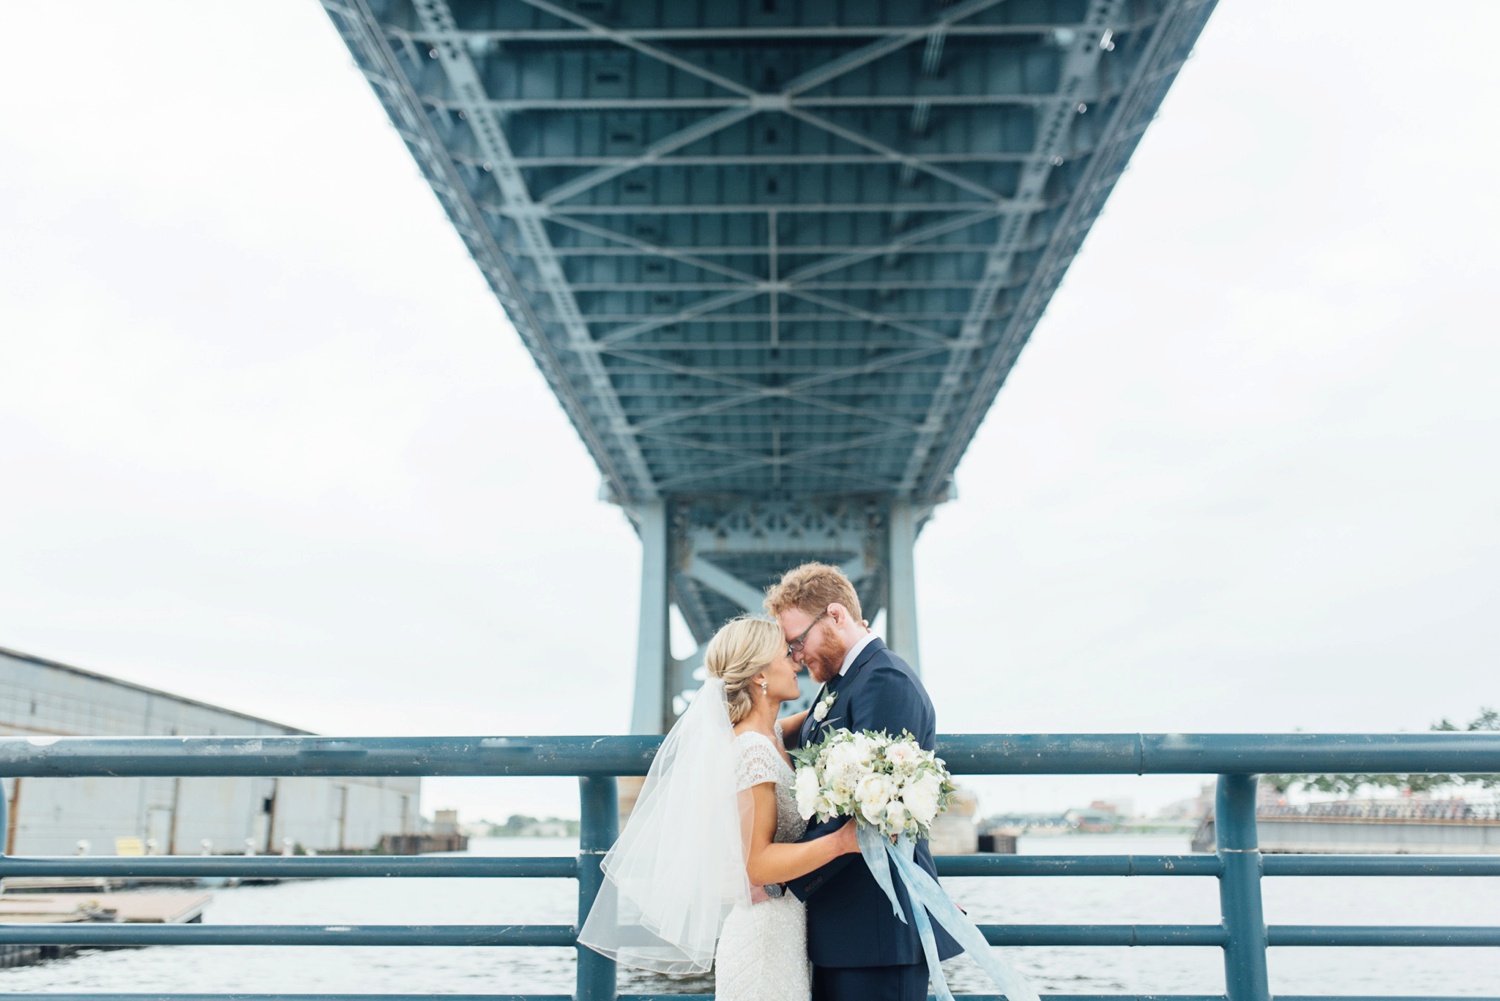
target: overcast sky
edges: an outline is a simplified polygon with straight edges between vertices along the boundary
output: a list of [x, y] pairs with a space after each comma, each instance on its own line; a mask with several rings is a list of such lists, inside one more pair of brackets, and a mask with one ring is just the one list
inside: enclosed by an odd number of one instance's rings
[[[640, 549], [621, 512], [597, 500], [599, 476], [320, 7], [313, 1], [35, 4], [0, 0], [10, 40], [0, 82], [0, 644], [320, 732], [356, 734], [622, 733], [629, 725]], [[923, 663], [942, 731], [1412, 731], [1498, 703], [1495, 651], [1500, 645], [1500, 352], [1496, 316], [1500, 4], [1380, 2], [1222, 2], [957, 473], [959, 499], [938, 510], [916, 549]], [[1130, 796], [1145, 808], [1193, 791], [1196, 779], [981, 780], [982, 810], [1062, 808], [1098, 795]], [[466, 817], [578, 810], [569, 781], [430, 781], [424, 809], [457, 803]]]

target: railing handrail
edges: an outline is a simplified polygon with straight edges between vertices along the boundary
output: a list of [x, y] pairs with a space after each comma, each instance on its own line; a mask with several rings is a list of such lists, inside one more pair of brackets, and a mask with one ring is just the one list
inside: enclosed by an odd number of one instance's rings
[[[0, 777], [481, 776], [579, 776], [581, 818], [579, 852], [575, 858], [190, 856], [120, 857], [0, 857], [0, 875], [462, 876], [572, 878], [578, 881], [578, 923], [573, 925], [435, 926], [278, 926], [0, 925], [0, 942], [104, 945], [213, 944], [570, 946], [601, 882], [600, 862], [617, 831], [616, 775], [644, 775], [662, 738], [650, 736], [484, 737], [217, 737], [0, 737]], [[1260, 773], [1500, 773], [1500, 733], [1431, 733], [1404, 734], [958, 734], [940, 739], [939, 751], [955, 774], [1217, 774], [1216, 854], [1183, 856], [940, 856], [936, 862], [942, 875], [991, 876], [1175, 875], [1215, 878], [1220, 885], [1221, 924], [982, 925], [981, 932], [992, 945], [1218, 946], [1224, 950], [1226, 993], [1218, 1001], [1270, 1001], [1265, 952], [1269, 946], [1500, 946], [1500, 927], [1455, 927], [1266, 925], [1259, 884], [1263, 876], [1500, 876], [1500, 856], [1261, 856], [1256, 833], [1256, 777]], [[630, 1001], [617, 993], [614, 963], [579, 946], [576, 1001]], [[121, 1001], [127, 994], [19, 996], [21, 998]], [[228, 995], [182, 995], [227, 1001]]]
[[[0, 737], [0, 777], [93, 776], [143, 777], [166, 776], [644, 776], [662, 738], [658, 736], [585, 736], [359, 737]], [[1408, 734], [952, 734], [940, 737], [938, 751], [954, 774], [1139, 774], [1500, 773], [1500, 732], [1431, 732]]]

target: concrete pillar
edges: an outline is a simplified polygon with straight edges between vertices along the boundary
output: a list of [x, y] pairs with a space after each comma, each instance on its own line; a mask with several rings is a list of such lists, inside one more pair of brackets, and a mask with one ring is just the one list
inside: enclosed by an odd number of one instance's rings
[[920, 674], [920, 664], [914, 572], [914, 547], [916, 535], [915, 513], [908, 502], [896, 501], [891, 504], [888, 527], [887, 572], [886, 642], [894, 652], [904, 659]]
[[669, 597], [668, 580], [669, 536], [666, 503], [656, 500], [638, 507], [639, 532], [643, 548], [636, 678], [630, 731], [635, 734], [658, 734], [665, 732], [667, 667], [670, 654], [669, 635]]

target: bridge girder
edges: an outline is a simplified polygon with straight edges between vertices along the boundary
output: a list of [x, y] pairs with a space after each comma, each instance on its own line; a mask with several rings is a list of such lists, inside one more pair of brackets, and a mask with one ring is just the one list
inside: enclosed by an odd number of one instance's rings
[[[950, 495], [953, 472], [1214, 6], [1212, 0], [969, 0], [943, 5], [927, 0], [850, 4], [709, 0], [650, 5], [611, 0], [522, 0], [501, 4], [419, 0], [324, 0], [326, 8], [599, 467], [608, 497], [628, 512], [646, 545], [641, 669], [653, 694], [636, 717], [662, 719], [685, 669], [653, 638], [673, 603], [700, 640], [787, 565], [811, 558], [850, 562], [915, 659], [915, 622], [897, 628], [897, 595], [912, 595], [910, 546], [934, 506]], [[847, 539], [758, 549], [737, 529], [776, 509], [826, 518], [852, 503], [880, 513], [882, 528], [853, 549]], [[694, 522], [707, 518], [723, 534], [711, 556]]]

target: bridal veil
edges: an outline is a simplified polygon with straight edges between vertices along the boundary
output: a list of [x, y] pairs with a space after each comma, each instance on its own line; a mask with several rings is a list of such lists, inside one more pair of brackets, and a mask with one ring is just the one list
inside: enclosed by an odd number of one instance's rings
[[750, 891], [744, 863], [750, 820], [749, 797], [736, 791], [733, 739], [721, 679], [709, 678], [664, 740], [652, 764], [628, 822], [602, 863], [605, 879], [578, 937], [579, 943], [629, 966], [670, 974], [702, 973], [710, 970], [723, 921], [735, 905], [749, 905]]

